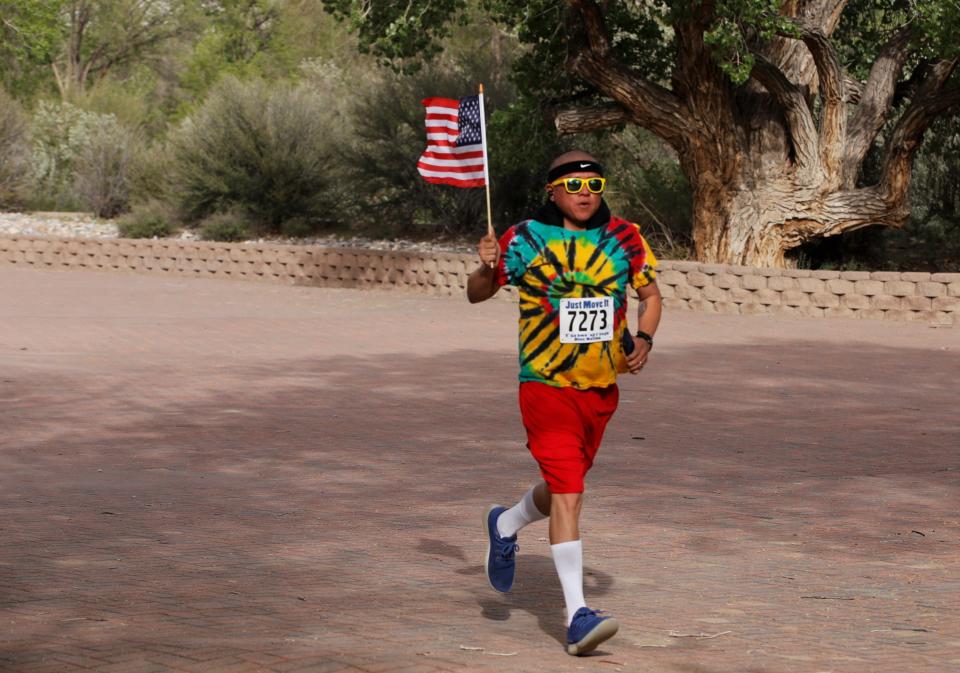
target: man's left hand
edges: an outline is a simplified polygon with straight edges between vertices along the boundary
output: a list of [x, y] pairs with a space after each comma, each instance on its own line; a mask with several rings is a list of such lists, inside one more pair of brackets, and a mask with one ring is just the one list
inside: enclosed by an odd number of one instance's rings
[[649, 344], [645, 339], [641, 339], [631, 335], [634, 343], [634, 349], [632, 353], [626, 357], [626, 363], [630, 373], [635, 374], [639, 373], [646, 363], [651, 349]]

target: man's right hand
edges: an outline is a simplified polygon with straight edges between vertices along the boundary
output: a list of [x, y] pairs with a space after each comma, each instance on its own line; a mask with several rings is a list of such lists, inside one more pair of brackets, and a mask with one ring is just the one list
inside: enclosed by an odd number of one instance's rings
[[481, 263], [492, 269], [496, 268], [500, 257], [500, 249], [498, 241], [494, 235], [488, 234], [479, 240], [478, 247], [478, 253]]

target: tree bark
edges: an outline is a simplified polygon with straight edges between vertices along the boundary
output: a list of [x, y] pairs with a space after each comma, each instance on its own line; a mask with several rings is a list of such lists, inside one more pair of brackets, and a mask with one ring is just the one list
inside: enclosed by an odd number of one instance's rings
[[826, 237], [872, 225], [902, 226], [910, 213], [905, 201], [891, 202], [880, 187], [832, 191], [825, 194], [817, 186], [788, 180], [770, 181], [755, 189], [717, 195], [700, 195], [695, 201], [695, 210], [700, 219], [709, 222], [709, 226], [698, 229], [709, 236], [698, 244], [704, 253], [698, 257], [701, 261], [763, 267], [784, 267], [792, 264], [787, 253], [812, 238]]

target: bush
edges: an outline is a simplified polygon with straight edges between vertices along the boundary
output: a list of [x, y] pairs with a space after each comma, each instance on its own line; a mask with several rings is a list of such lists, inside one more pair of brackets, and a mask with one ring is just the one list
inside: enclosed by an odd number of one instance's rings
[[333, 224], [337, 219], [336, 169], [333, 148], [340, 134], [324, 97], [304, 86], [279, 85], [273, 88], [262, 81], [241, 82], [232, 78], [226, 80], [212, 92], [200, 110], [185, 121], [172, 135], [172, 179], [184, 213], [191, 219], [201, 219], [214, 213], [240, 209], [275, 233], [284, 221], [297, 217], [303, 217], [321, 224]]
[[170, 236], [175, 230], [173, 219], [163, 205], [156, 203], [149, 203], [137, 207], [118, 221], [118, 230], [121, 237], [128, 238], [162, 238]]
[[74, 182], [77, 158], [89, 142], [90, 137], [96, 127], [104, 123], [108, 117], [88, 112], [68, 103], [57, 104], [42, 100], [34, 112], [32, 122], [33, 149], [32, 162], [34, 201], [33, 206], [38, 209], [55, 210], [77, 210], [81, 208], [80, 201], [74, 190]]
[[291, 238], [305, 238], [314, 235], [316, 233], [316, 226], [307, 219], [299, 218], [293, 218], [282, 223], [280, 230], [280, 235]]
[[236, 213], [226, 212], [228, 213], [217, 213], [207, 218], [200, 224], [199, 231], [201, 239], [209, 241], [236, 242], [247, 240], [251, 237], [250, 227], [244, 217]]
[[173, 163], [172, 153], [168, 144], [158, 141], [148, 145], [139, 145], [137, 150], [133, 155], [133, 161], [129, 173], [130, 196], [132, 203], [144, 203], [152, 201], [175, 202], [174, 193], [171, 183], [171, 175]]
[[12, 208], [21, 205], [26, 197], [29, 183], [28, 174], [30, 156], [28, 123], [19, 105], [0, 88], [0, 208]]
[[82, 203], [98, 217], [113, 217], [128, 209], [131, 187], [131, 173], [134, 157], [140, 150], [140, 140], [132, 131], [114, 123], [100, 124], [93, 129], [87, 142], [78, 153], [76, 160], [75, 190]]

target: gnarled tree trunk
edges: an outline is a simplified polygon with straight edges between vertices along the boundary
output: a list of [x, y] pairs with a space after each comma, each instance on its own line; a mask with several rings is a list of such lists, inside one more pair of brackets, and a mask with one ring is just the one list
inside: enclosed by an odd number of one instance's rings
[[876, 185], [857, 186], [860, 168], [894, 105], [898, 81], [910, 53], [909, 27], [893, 36], [878, 57], [866, 82], [855, 82], [844, 72], [830, 37], [848, 0], [795, 0], [784, 7], [799, 28], [799, 37], [779, 37], [760, 48], [749, 82], [735, 87], [710, 57], [702, 35], [712, 21], [713, 3], [705, 2], [674, 27], [679, 54], [671, 88], [654, 83], [621, 65], [612, 54], [600, 6], [593, 0], [567, 0], [571, 10], [570, 30], [583, 41], [568, 63], [568, 68], [612, 100], [606, 106], [560, 112], [556, 121], [561, 132], [579, 132], [631, 121], [648, 128], [674, 147], [693, 192], [693, 236], [698, 260], [757, 266], [788, 266], [787, 252], [807, 241], [871, 225], [903, 226], [909, 215], [908, 198], [913, 157], [923, 134], [937, 116], [960, 105], [960, 87], [948, 84], [958, 59], [928, 63], [910, 95], [910, 103], [887, 142], [881, 180]]

